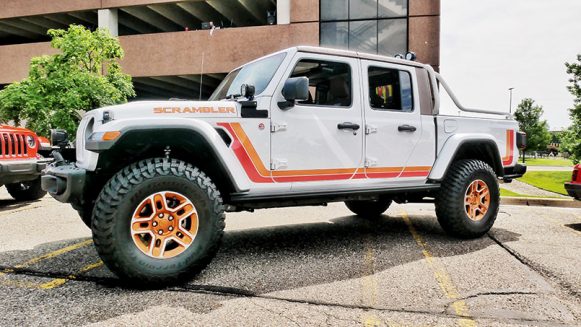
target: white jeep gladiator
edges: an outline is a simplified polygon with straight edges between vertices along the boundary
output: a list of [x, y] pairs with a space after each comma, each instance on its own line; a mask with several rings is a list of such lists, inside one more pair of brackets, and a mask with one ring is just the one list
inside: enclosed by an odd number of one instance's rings
[[[353, 52], [311, 47], [294, 47], [253, 61], [229, 73], [208, 101], [158, 101], [136, 102], [89, 111], [82, 119], [76, 137], [76, 162], [58, 160], [47, 169], [42, 179], [42, 187], [59, 201], [71, 203], [86, 224], [91, 227], [96, 248], [106, 265], [121, 278], [131, 282], [161, 285], [175, 283], [199, 273], [217, 252], [223, 234], [225, 212], [289, 206], [325, 205], [330, 202], [343, 201], [352, 212], [363, 217], [381, 215], [393, 202], [435, 202], [437, 217], [443, 229], [455, 237], [472, 238], [485, 234], [494, 223], [499, 207], [498, 178], [507, 182], [524, 174], [527, 167], [517, 164], [518, 150], [526, 141], [509, 114], [463, 108], [443, 79], [430, 66], [411, 61]], [[459, 109], [469, 113], [457, 116], [439, 114], [439, 88], [444, 88]]]

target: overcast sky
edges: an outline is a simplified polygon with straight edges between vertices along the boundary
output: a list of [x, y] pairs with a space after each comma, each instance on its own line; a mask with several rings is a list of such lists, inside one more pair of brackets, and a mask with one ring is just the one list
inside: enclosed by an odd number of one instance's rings
[[569, 125], [568, 108], [572, 107], [572, 97], [566, 88], [568, 84], [568, 77], [565, 71], [564, 62], [572, 62], [581, 51], [581, 0], [441, 0], [441, 72], [464, 106], [496, 110], [508, 110], [509, 104], [508, 88], [513, 86], [513, 112], [520, 100], [527, 97], [533, 98], [537, 103], [543, 106], [551, 130], [558, 130]]

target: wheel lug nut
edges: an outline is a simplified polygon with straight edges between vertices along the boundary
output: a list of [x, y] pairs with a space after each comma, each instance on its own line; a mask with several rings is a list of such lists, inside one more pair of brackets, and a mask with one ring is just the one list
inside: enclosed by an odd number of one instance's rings
[[155, 227], [159, 224], [157, 222], [153, 222], [152, 226], [153, 225]]
[[158, 216], [159, 218], [163, 218], [163, 214], [161, 212]]
[[173, 227], [170, 226], [168, 229], [170, 230], [168, 231], [173, 231]]
[[168, 220], [171, 221], [174, 219], [173, 216], [169, 216]]
[[159, 230], [158, 233], [158, 234], [162, 235], [160, 234], [163, 234], [163, 230]]

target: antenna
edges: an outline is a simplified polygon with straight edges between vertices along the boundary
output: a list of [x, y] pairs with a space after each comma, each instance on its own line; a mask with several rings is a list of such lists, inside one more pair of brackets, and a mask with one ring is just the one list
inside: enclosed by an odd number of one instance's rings
[[[207, 48], [206, 46], [202, 54], [201, 70], [200, 81], [199, 100], [200, 102], [202, 99], [203, 81], [204, 67], [205, 53], [205, 49]], [[210, 41], [212, 37], [215, 30], [216, 30], [216, 26], [212, 23], [214, 22], [209, 22], [209, 27], [211, 27], [209, 34], [209, 38], [208, 38]]]

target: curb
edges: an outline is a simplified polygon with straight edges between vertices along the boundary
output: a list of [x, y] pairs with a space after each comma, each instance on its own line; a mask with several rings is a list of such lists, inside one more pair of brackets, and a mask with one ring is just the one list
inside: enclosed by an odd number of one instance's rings
[[570, 199], [539, 198], [513, 197], [501, 197], [500, 205], [510, 205], [533, 206], [555, 207], [570, 208], [581, 208], [581, 201]]

